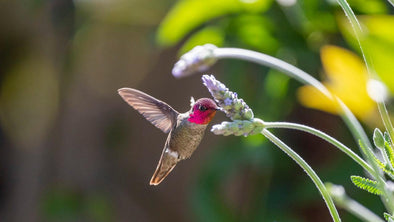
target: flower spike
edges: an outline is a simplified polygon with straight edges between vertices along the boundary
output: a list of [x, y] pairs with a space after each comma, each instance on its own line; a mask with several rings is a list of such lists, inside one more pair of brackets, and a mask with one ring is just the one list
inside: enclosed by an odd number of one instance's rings
[[234, 120], [233, 122], [229, 122], [225, 121], [220, 124], [214, 125], [210, 131], [217, 135], [222, 135], [226, 136], [231, 135], [239, 136], [243, 135], [245, 136], [259, 134], [263, 130], [264, 126], [264, 122], [257, 118], [255, 118], [251, 120]]
[[249, 120], [253, 119], [254, 115], [252, 111], [249, 107], [244, 101], [243, 99], [239, 99], [236, 93], [229, 90], [224, 84], [217, 80], [215, 78], [213, 75], [203, 75], [202, 80], [204, 84], [208, 89], [218, 104], [222, 109], [222, 111], [226, 113], [227, 117], [231, 118], [233, 120]]
[[214, 56], [214, 51], [217, 47], [211, 44], [206, 44], [202, 46], [196, 46], [190, 51], [184, 54], [180, 59], [174, 66], [172, 70], [172, 74], [177, 78], [188, 76], [193, 74], [197, 72], [203, 72], [207, 70], [216, 62], [216, 58]]

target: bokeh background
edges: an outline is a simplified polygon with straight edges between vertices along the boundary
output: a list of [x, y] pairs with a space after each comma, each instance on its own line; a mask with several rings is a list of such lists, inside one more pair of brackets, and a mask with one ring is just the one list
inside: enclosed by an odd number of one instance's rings
[[[122, 87], [133, 87], [146, 92], [170, 104], [179, 111], [188, 111], [190, 95], [196, 98], [210, 96], [198, 75], [176, 80], [171, 74], [172, 67], [182, 53], [199, 44], [213, 43], [219, 46], [248, 48], [275, 56], [293, 64], [322, 80], [335, 93], [341, 96], [360, 119], [369, 136], [375, 127], [382, 127], [375, 107], [365, 93], [366, 74], [350, 27], [336, 1], [296, 0], [186, 0], [181, 1], [157, 0], [18, 0], [0, 1], [0, 221], [194, 221], [331, 221], [328, 211], [317, 190], [303, 171], [287, 156], [261, 136], [241, 137], [223, 137], [207, 132], [205, 138], [190, 160], [181, 162], [159, 187], [149, 186], [149, 180], [156, 167], [166, 136], [145, 120], [119, 97], [116, 90]], [[320, 104], [311, 90], [275, 71], [246, 62], [230, 60], [219, 62], [209, 71], [246, 101], [258, 117], [268, 121], [289, 121], [306, 124], [325, 131], [359, 152], [356, 141], [329, 105]], [[327, 143], [303, 133], [275, 129], [276, 134], [297, 151], [317, 172], [323, 180], [343, 185], [349, 195], [382, 216], [384, 210], [379, 198], [357, 189], [351, 184], [350, 175], [363, 175], [362, 170], [346, 156]], [[394, 30], [393, 8], [384, 0], [349, 0], [350, 4], [367, 30], [364, 41], [378, 73], [392, 93], [394, 86]], [[343, 221], [358, 221], [354, 216], [340, 210]], [[213, 122], [218, 123], [227, 118], [220, 112]]]

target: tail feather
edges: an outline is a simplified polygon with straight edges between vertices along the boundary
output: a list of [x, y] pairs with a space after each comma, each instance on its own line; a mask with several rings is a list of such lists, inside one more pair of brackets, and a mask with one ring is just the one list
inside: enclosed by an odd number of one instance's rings
[[169, 151], [169, 149], [165, 149], [162, 154], [159, 162], [155, 172], [154, 173], [150, 181], [150, 185], [157, 185], [161, 183], [169, 173], [173, 170], [176, 165], [178, 161], [178, 156], [177, 152]]

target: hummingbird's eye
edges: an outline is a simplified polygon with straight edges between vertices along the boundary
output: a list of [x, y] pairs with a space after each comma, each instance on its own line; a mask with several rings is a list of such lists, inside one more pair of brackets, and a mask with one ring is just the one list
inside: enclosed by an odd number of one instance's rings
[[202, 105], [201, 105], [197, 108], [201, 111], [204, 111], [208, 109], [204, 106]]

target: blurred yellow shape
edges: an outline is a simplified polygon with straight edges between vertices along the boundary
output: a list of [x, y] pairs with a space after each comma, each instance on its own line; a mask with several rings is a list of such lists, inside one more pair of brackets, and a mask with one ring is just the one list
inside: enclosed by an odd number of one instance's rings
[[[320, 51], [322, 63], [326, 74], [326, 80], [322, 82], [332, 94], [338, 96], [350, 109], [357, 117], [365, 120], [369, 119], [374, 112], [376, 108], [375, 104], [372, 99], [368, 96], [366, 87], [368, 78], [367, 70], [362, 60], [356, 55], [348, 50], [334, 46], [324, 46]], [[338, 114], [338, 109], [334, 102], [328, 99], [317, 90], [311, 86], [303, 86], [298, 91], [298, 96], [300, 103], [307, 107], [317, 109], [335, 114]]]
[[[391, 94], [394, 94], [394, 43], [394, 15], [365, 15], [358, 17], [364, 31], [361, 35], [362, 45], [372, 67], [381, 80], [386, 84]], [[360, 49], [359, 44], [354, 35], [353, 29], [345, 16], [338, 18], [339, 23], [338, 23], [342, 34], [350, 45], [359, 52]]]

